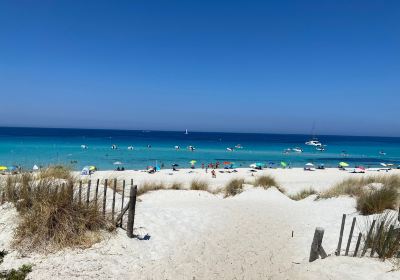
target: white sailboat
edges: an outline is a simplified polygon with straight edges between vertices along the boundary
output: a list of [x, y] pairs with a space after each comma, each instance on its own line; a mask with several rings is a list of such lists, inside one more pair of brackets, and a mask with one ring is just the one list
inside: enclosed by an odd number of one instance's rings
[[188, 133], [188, 129], [185, 130], [185, 135], [186, 135], [190, 134]]
[[315, 137], [315, 122], [313, 123], [312, 132], [312, 139], [306, 142], [305, 143], [305, 144], [310, 146], [321, 147], [323, 146], [321, 142]]

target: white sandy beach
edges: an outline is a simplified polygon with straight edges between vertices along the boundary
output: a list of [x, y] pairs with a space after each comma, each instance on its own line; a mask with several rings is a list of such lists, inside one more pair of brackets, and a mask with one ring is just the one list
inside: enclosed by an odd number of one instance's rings
[[[127, 239], [125, 231], [121, 229], [101, 242], [86, 250], [66, 250], [55, 254], [22, 256], [11, 248], [11, 241], [17, 215], [15, 210], [9, 203], [0, 207], [0, 248], [10, 251], [0, 269], [14, 268], [26, 263], [34, 263], [33, 272], [28, 276], [32, 279], [96, 279], [400, 279], [400, 272], [390, 272], [393, 264], [369, 258], [337, 257], [333, 255], [337, 245], [342, 214], [348, 214], [344, 235], [346, 243], [352, 217], [357, 216], [354, 198], [344, 197], [315, 201], [313, 196], [295, 202], [274, 188], [266, 189], [249, 187], [246, 191], [234, 197], [225, 199], [220, 196], [201, 191], [165, 190], [144, 194], [137, 205], [135, 227], [142, 227], [151, 236], [150, 240]], [[177, 172], [166, 170], [153, 174], [137, 171], [100, 171], [91, 176], [92, 181], [98, 178], [132, 179], [140, 187], [145, 182], [183, 183], [187, 188], [193, 179], [207, 180], [213, 190], [222, 187], [233, 177], [253, 180], [252, 176], [248, 169], [238, 169], [237, 173], [217, 173], [217, 179], [212, 179], [210, 174], [201, 169], [191, 170], [184, 169]], [[321, 191], [350, 176], [360, 176], [382, 174], [387, 172], [368, 172], [364, 175], [331, 169], [308, 172], [298, 169], [272, 169], [258, 172], [254, 175], [271, 174], [290, 195], [310, 186]], [[315, 227], [323, 227], [325, 231], [323, 245], [329, 258], [308, 263], [309, 251]], [[399, 170], [392, 170], [388, 174], [399, 174]]]

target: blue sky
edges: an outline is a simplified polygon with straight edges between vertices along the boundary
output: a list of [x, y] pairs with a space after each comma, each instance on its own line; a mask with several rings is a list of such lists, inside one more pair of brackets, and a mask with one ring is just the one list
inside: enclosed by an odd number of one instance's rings
[[319, 134], [376, 135], [400, 136], [400, 1], [161, 1], [10, 1], [0, 1], [0, 126], [24, 126], [180, 130], [254, 132], [309, 133], [314, 121]]

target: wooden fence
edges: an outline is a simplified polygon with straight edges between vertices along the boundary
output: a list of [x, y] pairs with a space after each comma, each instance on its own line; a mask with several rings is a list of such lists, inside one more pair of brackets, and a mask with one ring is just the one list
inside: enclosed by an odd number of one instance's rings
[[[77, 200], [79, 204], [85, 203], [88, 207], [90, 203], [94, 203], [99, 209], [105, 218], [109, 219], [115, 225], [127, 231], [127, 236], [133, 239], [134, 235], [133, 233], [137, 192], [137, 187], [133, 182], [132, 178], [128, 187], [125, 180], [122, 181], [122, 186], [117, 189], [117, 179], [111, 180], [105, 179], [102, 184], [100, 180], [98, 179], [95, 181], [90, 180], [86, 182], [81, 181], [76, 185], [67, 186], [64, 184], [56, 185], [54, 191], [57, 196], [59, 192], [63, 192], [68, 188], [71, 195], [71, 199]], [[3, 204], [6, 200], [5, 191], [3, 191], [0, 196], [0, 204]], [[119, 199], [116, 198], [118, 194]]]

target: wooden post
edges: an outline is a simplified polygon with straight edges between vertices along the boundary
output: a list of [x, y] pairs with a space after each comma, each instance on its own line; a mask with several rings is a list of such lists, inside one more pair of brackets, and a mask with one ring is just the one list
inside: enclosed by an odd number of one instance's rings
[[103, 216], [105, 216], [106, 210], [106, 197], [107, 191], [108, 179], [105, 179], [104, 186], [103, 201]]
[[90, 181], [89, 179], [87, 189], [86, 204], [87, 208], [89, 206], [90, 198], [91, 183], [91, 179]]
[[135, 185], [136, 186], [131, 186], [130, 191], [130, 196], [129, 194], [130, 199], [129, 203], [128, 216], [127, 231], [127, 235], [129, 238], [133, 238], [134, 237], [133, 232], [134, 224], [135, 208], [136, 204], [137, 186]]
[[73, 202], [74, 198], [74, 183], [71, 183], [69, 186], [69, 190], [68, 190], [70, 197], [71, 203]]
[[[124, 204], [125, 188], [125, 180], [123, 180], [122, 194], [121, 205], [121, 213], [123, 212]], [[122, 228], [123, 218], [123, 214], [121, 217], [121, 226]], [[132, 183], [133, 185], [133, 181], [132, 179]]]
[[384, 258], [385, 257], [386, 249], [389, 243], [393, 233], [394, 227], [394, 225], [392, 224], [389, 229], [387, 236], [384, 242], [384, 244], [382, 248], [382, 252], [378, 252], [379, 256]]
[[361, 240], [362, 236], [362, 235], [361, 231], [358, 236], [356, 247], [354, 252], [353, 257], [356, 257], [357, 255]]
[[376, 220], [373, 220], [371, 227], [366, 238], [363, 250], [361, 256], [362, 257], [364, 256], [368, 247], [368, 243], [374, 227], [376, 222]]
[[65, 193], [65, 183], [63, 183], [61, 188], [60, 195], [61, 196], [63, 196]]
[[5, 191], [2, 191], [1, 198], [1, 204], [4, 204], [5, 200]]
[[117, 179], [114, 179], [113, 194], [112, 209], [112, 219], [114, 222], [115, 208], [115, 203], [116, 191], [117, 183]]
[[384, 224], [384, 221], [382, 221], [379, 227], [378, 232], [376, 238], [376, 240], [373, 240], [373, 243], [370, 255], [370, 257], [373, 257], [374, 254], [376, 249], [377, 243], [380, 242], [380, 239], [382, 232]]
[[398, 216], [398, 220], [400, 223], [400, 205], [399, 208], [398, 213], [399, 211]]
[[95, 204], [97, 208], [98, 199], [98, 196], [99, 182], [101, 180], [97, 179], [95, 193]]
[[82, 182], [80, 179], [79, 186], [79, 193], [78, 194], [79, 204], [81, 204], [82, 189]]
[[347, 245], [346, 247], [345, 256], [347, 256], [349, 251], [350, 246], [352, 237], [353, 235], [354, 228], [356, 221], [356, 217], [354, 217], [352, 223], [351, 229], [348, 239]]
[[319, 227], [318, 226], [315, 230], [314, 236], [313, 239], [311, 246], [309, 261], [310, 262], [312, 262], [319, 258], [319, 256], [323, 259], [327, 257], [327, 255], [322, 246], [322, 241], [324, 233], [324, 229]]
[[343, 214], [342, 219], [342, 221], [340, 233], [338, 245], [336, 252], [336, 255], [339, 256], [340, 254], [342, 241], [344, 228], [345, 224], [346, 216], [346, 214]]

